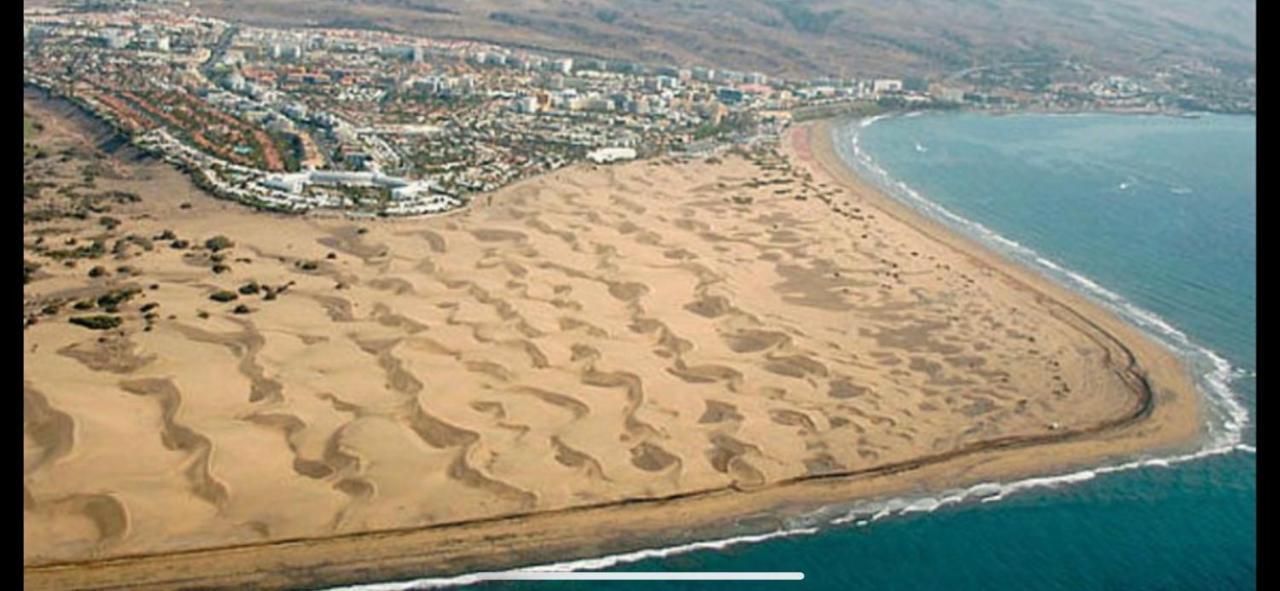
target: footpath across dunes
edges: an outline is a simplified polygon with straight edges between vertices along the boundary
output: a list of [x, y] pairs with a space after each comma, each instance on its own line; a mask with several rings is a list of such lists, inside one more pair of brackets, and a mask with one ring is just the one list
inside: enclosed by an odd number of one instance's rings
[[[693, 162], [645, 161], [610, 167], [577, 166], [511, 186], [444, 218], [363, 221], [267, 216], [196, 193], [178, 173], [159, 164], [105, 157], [118, 171], [97, 176], [95, 190], [135, 192], [141, 199], [111, 206], [113, 224], [64, 217], [25, 224], [25, 257], [39, 266], [24, 289], [24, 314], [38, 320], [24, 331], [24, 560], [28, 588], [80, 586], [290, 586], [548, 561], [716, 530], [745, 515], [1037, 472], [1188, 441], [1197, 430], [1197, 397], [1184, 372], [1169, 355], [1097, 309], [925, 224], [836, 170], [822, 127], [800, 127], [780, 148]], [[85, 160], [38, 164], [51, 182], [74, 185]], [[106, 252], [65, 267], [71, 237], [81, 246], [100, 239]], [[120, 318], [119, 327], [95, 332], [68, 318], [99, 313]], [[68, 146], [84, 138], [73, 127], [45, 127]], [[61, 198], [49, 187], [27, 212]], [[129, 294], [104, 312], [103, 294]]]

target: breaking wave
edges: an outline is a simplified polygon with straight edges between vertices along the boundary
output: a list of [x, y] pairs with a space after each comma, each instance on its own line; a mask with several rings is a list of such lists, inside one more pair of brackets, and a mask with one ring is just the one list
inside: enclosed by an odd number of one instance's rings
[[858, 126], [833, 129], [835, 149], [845, 162], [853, 165], [889, 193], [933, 218], [957, 228], [1004, 253], [1025, 262], [1085, 294], [1140, 328], [1190, 363], [1198, 372], [1198, 384], [1209, 400], [1213, 411], [1207, 422], [1209, 436], [1200, 450], [1191, 455], [1200, 457], [1238, 450], [1251, 419], [1248, 410], [1230, 386], [1233, 381], [1250, 376], [1247, 372], [1235, 367], [1221, 355], [1192, 341], [1190, 337], [1154, 312], [1143, 309], [1080, 273], [1067, 269], [1030, 248], [997, 233], [979, 222], [964, 217], [928, 199], [904, 182], [894, 178], [863, 150], [859, 142], [861, 131], [888, 116], [882, 115], [859, 121]]
[[[1153, 312], [1141, 308], [1085, 276], [1065, 268], [1028, 247], [995, 232], [980, 223], [961, 216], [929, 200], [907, 184], [893, 178], [859, 146], [859, 131], [893, 115], [879, 115], [859, 120], [855, 126], [833, 129], [836, 150], [846, 163], [851, 163], [894, 196], [911, 204], [925, 214], [953, 225], [1019, 260], [1031, 262], [1047, 274], [1073, 286], [1131, 322], [1201, 370], [1198, 381], [1214, 409], [1207, 421], [1209, 435], [1197, 451], [1170, 456], [1144, 457], [1120, 463], [1063, 473], [1005, 482], [986, 482], [929, 495], [868, 500], [841, 507], [827, 507], [793, 520], [790, 526], [773, 532], [716, 539], [522, 568], [516, 570], [564, 572], [600, 570], [626, 564], [700, 551], [718, 551], [734, 546], [760, 543], [776, 539], [817, 534], [825, 527], [862, 527], [892, 517], [918, 513], [930, 513], [949, 506], [1000, 501], [1018, 493], [1041, 488], [1056, 488], [1090, 481], [1101, 475], [1143, 468], [1164, 469], [1182, 463], [1235, 452], [1256, 455], [1255, 445], [1244, 442], [1244, 433], [1251, 420], [1248, 410], [1231, 387], [1233, 380], [1257, 376], [1234, 367], [1219, 354], [1192, 341], [1190, 337]], [[453, 576], [332, 588], [328, 591], [402, 591], [463, 586], [485, 582], [485, 572]]]
[[[775, 539], [815, 534], [820, 530], [811, 526], [784, 529], [762, 534], [745, 535], [716, 540], [694, 542], [674, 546], [646, 549], [594, 558], [561, 562], [515, 569], [516, 572], [565, 572], [601, 570], [625, 564], [699, 551], [717, 551], [743, 544], [753, 544]], [[404, 591], [453, 587], [469, 585], [485, 582], [489, 573], [472, 573], [449, 577], [423, 578], [398, 582], [365, 584], [332, 588], [327, 591]]]

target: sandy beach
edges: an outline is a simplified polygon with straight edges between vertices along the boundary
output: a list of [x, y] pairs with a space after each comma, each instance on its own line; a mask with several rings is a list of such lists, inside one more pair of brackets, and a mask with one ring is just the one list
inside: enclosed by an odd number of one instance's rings
[[[1065, 470], [1135, 453], [1193, 445], [1200, 431], [1200, 398], [1187, 371], [1172, 354], [1100, 307], [903, 207], [857, 179], [832, 152], [829, 121], [794, 126], [778, 147], [697, 161], [647, 160], [612, 166], [576, 165], [478, 197], [470, 208], [435, 218], [360, 220], [263, 214], [204, 195], [176, 170], [151, 160], [91, 154], [104, 134], [60, 107], [28, 96], [24, 107], [46, 126], [38, 141], [54, 152], [79, 147], [66, 161], [56, 156], [26, 167], [54, 184], [23, 204], [25, 213], [76, 201], [56, 188], [77, 185], [94, 166], [93, 185], [69, 194], [136, 193], [85, 219], [58, 217], [24, 224], [25, 259], [39, 265], [24, 288], [24, 314], [38, 319], [24, 331], [24, 582], [27, 589], [233, 587], [288, 588], [455, 573], [592, 556], [757, 527], [818, 506]], [[94, 331], [69, 320], [99, 313], [122, 318], [117, 328]], [[97, 258], [64, 254], [97, 239], [105, 245]]]

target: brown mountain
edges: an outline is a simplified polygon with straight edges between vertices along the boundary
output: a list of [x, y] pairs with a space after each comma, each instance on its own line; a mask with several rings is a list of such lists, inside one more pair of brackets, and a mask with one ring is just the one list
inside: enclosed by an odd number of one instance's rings
[[209, 14], [261, 24], [302, 24], [371, 27], [438, 36], [476, 39], [590, 56], [687, 65], [703, 65], [801, 77], [824, 75], [933, 75], [992, 64], [1071, 58], [1118, 73], [1136, 73], [1174, 64], [1215, 67], [1234, 79], [1251, 76], [1255, 67], [1256, 7], [1252, 0], [844, 0], [256, 0], [193, 0], [192, 5]]

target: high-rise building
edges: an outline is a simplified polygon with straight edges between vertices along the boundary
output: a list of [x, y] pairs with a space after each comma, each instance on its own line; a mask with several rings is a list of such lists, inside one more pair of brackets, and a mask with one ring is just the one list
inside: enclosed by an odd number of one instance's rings
[[538, 102], [535, 96], [523, 96], [514, 100], [514, 109], [520, 113], [535, 113], [538, 109]]
[[574, 63], [573, 58], [563, 58], [551, 62], [554, 71], [564, 75], [568, 75], [572, 72]]

